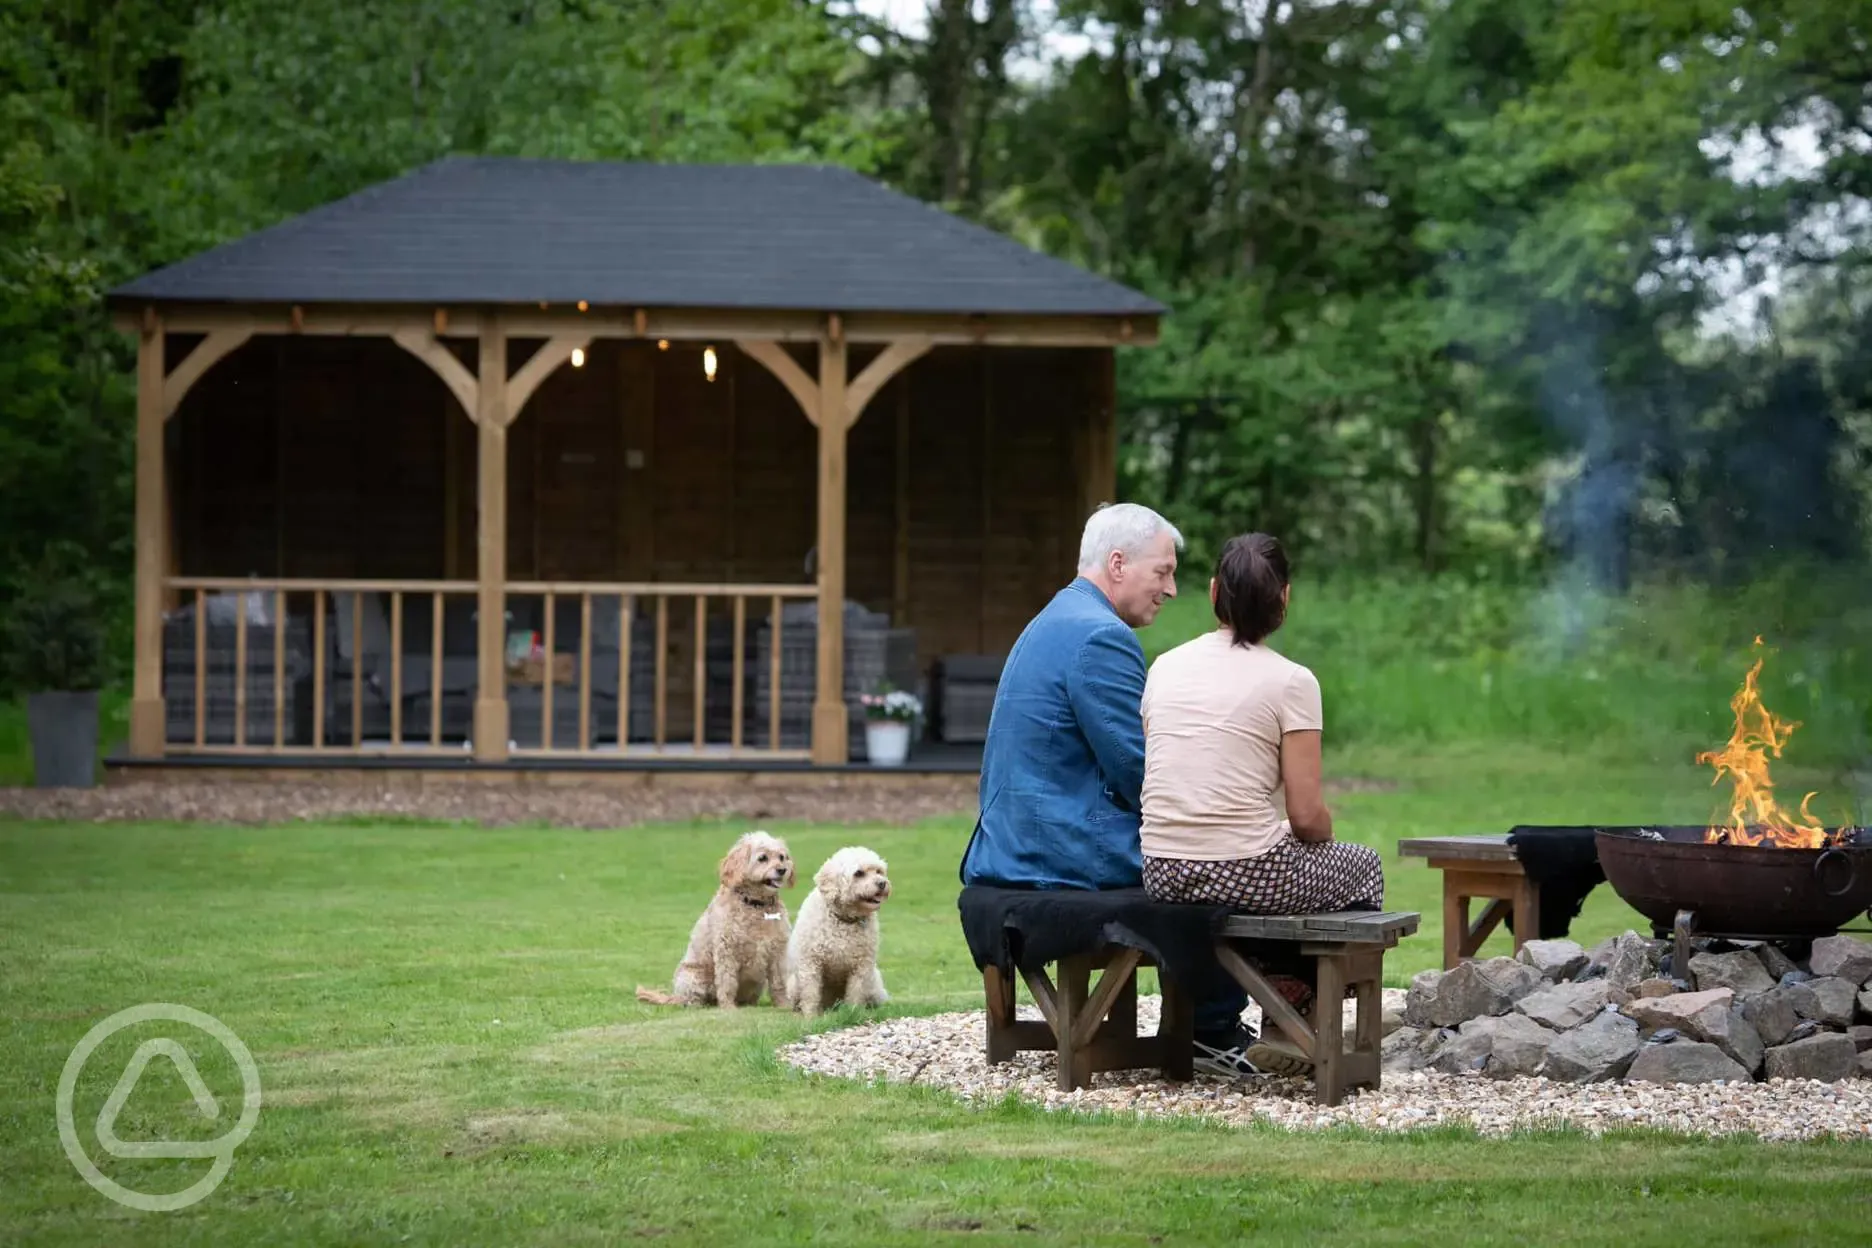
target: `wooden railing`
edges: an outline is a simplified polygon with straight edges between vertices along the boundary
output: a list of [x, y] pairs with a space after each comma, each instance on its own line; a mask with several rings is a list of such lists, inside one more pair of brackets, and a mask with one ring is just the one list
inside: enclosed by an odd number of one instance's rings
[[[556, 679], [540, 680], [539, 745], [516, 743], [512, 752], [518, 756], [585, 756], [639, 753], [667, 754], [676, 743], [670, 697], [681, 620], [672, 621], [672, 603], [684, 603], [690, 629], [688, 747], [695, 756], [714, 749], [731, 757], [751, 753], [770, 758], [809, 758], [810, 746], [784, 747], [782, 741], [784, 603], [817, 596], [809, 585], [606, 583], [528, 581], [508, 583], [509, 610], [518, 599], [539, 598], [541, 664], [548, 672], [561, 654], [576, 656], [576, 684], [578, 745], [568, 749], [556, 746]], [[618, 670], [614, 688], [617, 749], [603, 752], [591, 748], [594, 613], [616, 610]], [[766, 741], [753, 748], [746, 743], [747, 639], [750, 601], [766, 608], [769, 625]], [[727, 741], [710, 741], [708, 731], [709, 639], [710, 610], [719, 600], [725, 607], [731, 634]], [[634, 637], [639, 617], [653, 619], [650, 741], [647, 749], [631, 746]], [[579, 602], [577, 650], [562, 650], [558, 629], [559, 606], [567, 599]], [[510, 725], [514, 720], [510, 682]]]
[[[163, 583], [179, 602], [194, 607], [192, 629], [164, 626], [165, 753], [425, 755], [462, 757], [469, 748], [479, 683], [476, 622], [453, 608], [476, 609], [477, 585], [470, 581], [419, 581], [171, 577]], [[674, 753], [809, 757], [809, 746], [782, 746], [784, 604], [816, 596], [813, 586], [519, 582], [506, 585], [504, 636], [537, 617], [540, 654], [501, 660], [512, 755], [595, 758]], [[768, 623], [764, 742], [748, 745], [748, 623], [764, 610]], [[726, 733], [711, 731], [710, 623], [725, 618], [731, 627]], [[615, 677], [601, 682], [594, 663], [594, 636], [616, 611]], [[208, 607], [233, 595], [232, 623], [216, 622], [216, 635], [233, 634], [231, 668], [225, 640], [210, 646]], [[633, 730], [633, 692], [642, 688], [632, 656], [648, 658], [650, 709]], [[411, 624], [427, 624], [427, 654], [406, 655]], [[574, 742], [564, 745], [560, 725], [568, 697], [577, 705]], [[568, 601], [577, 601], [576, 638], [567, 643], [559, 616]], [[636, 643], [640, 620], [654, 620], [647, 657]], [[615, 697], [612, 723], [602, 723], [593, 702]], [[687, 725], [670, 698], [687, 683]], [[692, 645], [688, 666], [678, 669], [679, 652]]]

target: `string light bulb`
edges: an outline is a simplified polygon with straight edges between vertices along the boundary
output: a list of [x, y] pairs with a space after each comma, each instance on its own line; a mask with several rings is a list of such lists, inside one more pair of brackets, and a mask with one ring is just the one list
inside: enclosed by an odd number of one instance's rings
[[574, 348], [571, 353], [570, 360], [572, 367], [579, 368], [583, 366], [585, 362], [585, 351], [581, 348]]
[[659, 351], [667, 351], [669, 347], [669, 341], [666, 339], [660, 339], [657, 344]]
[[706, 346], [703, 355], [703, 366], [706, 379], [711, 382], [715, 379], [718, 361], [715, 350], [712, 346]]

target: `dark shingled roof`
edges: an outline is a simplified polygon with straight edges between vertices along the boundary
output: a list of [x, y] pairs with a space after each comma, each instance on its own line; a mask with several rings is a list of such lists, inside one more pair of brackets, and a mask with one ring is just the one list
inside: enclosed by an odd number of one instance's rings
[[838, 167], [791, 165], [742, 166], [579, 162], [456, 156], [430, 165], [133, 280], [111, 291], [113, 298], [221, 302], [504, 304], [588, 301], [594, 305], [961, 314], [1157, 315], [1164, 307], [1125, 286], [1053, 258]]

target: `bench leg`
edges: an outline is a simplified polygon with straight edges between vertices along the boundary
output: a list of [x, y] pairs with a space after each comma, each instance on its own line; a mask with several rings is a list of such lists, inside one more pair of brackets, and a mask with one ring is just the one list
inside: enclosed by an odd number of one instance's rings
[[1086, 1017], [1086, 998], [1090, 993], [1092, 960], [1087, 953], [1060, 959], [1060, 995], [1056, 996], [1060, 1018], [1054, 1027], [1054, 1038], [1060, 1042], [1060, 1092], [1068, 1093], [1091, 1082], [1091, 1044], [1079, 1039], [1080, 1019]]
[[1314, 1025], [1315, 1036], [1314, 1077], [1317, 1101], [1332, 1107], [1343, 1100], [1346, 1082], [1346, 1069], [1343, 1034], [1344, 992], [1348, 975], [1344, 956], [1336, 955], [1321, 955], [1316, 959]]
[[1187, 1082], [1194, 1078], [1193, 1055], [1194, 999], [1179, 983], [1165, 977], [1160, 970], [1161, 1014], [1158, 1030], [1159, 1064], [1166, 1081]]
[[991, 965], [985, 968], [983, 972], [986, 1001], [986, 1055], [988, 1064], [993, 1065], [1011, 1060], [1018, 1049], [1014, 1031], [1016, 1012], [1014, 982], [1002, 975], [999, 968]]

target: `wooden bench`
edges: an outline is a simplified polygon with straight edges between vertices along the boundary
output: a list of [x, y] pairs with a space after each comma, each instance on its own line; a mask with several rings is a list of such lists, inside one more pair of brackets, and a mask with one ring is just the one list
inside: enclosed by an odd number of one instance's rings
[[[1263, 1009], [1263, 1039], [1275, 1028], [1313, 1067], [1316, 1100], [1327, 1105], [1339, 1104], [1349, 1086], [1380, 1086], [1382, 960], [1385, 951], [1416, 931], [1421, 917], [1413, 912], [1353, 911], [1299, 916], [1231, 916], [1216, 943], [1217, 960]], [[1160, 976], [1163, 998], [1162, 1021], [1153, 1036], [1137, 1033], [1136, 974], [1141, 967], [1155, 964], [1138, 949], [1109, 945], [1057, 961], [1057, 986], [1045, 969], [1021, 972], [1045, 1021], [1017, 1020], [1014, 983], [994, 966], [984, 968], [987, 1061], [992, 1064], [1008, 1061], [1019, 1051], [1055, 1051], [1058, 1055], [1058, 1086], [1063, 1092], [1086, 1086], [1095, 1071], [1157, 1067], [1168, 1081], [1185, 1081], [1193, 1077], [1193, 1003], [1178, 983]], [[1315, 1003], [1304, 1016], [1285, 1000], [1248, 960], [1273, 946], [1288, 957], [1296, 952], [1310, 967]], [[1359, 1003], [1352, 1050], [1345, 1049], [1342, 1005], [1349, 992]], [[1095, 988], [1090, 982], [1094, 970], [1103, 971]]]
[[[1474, 957], [1497, 926], [1509, 915], [1513, 916], [1513, 948], [1517, 952], [1539, 927], [1540, 885], [1526, 875], [1515, 850], [1505, 834], [1495, 835], [1425, 837], [1401, 840], [1397, 847], [1401, 857], [1426, 857], [1430, 868], [1442, 872], [1443, 928], [1443, 969], [1454, 969], [1462, 960]], [[1491, 900], [1472, 925], [1469, 916], [1469, 902], [1477, 897]]]

